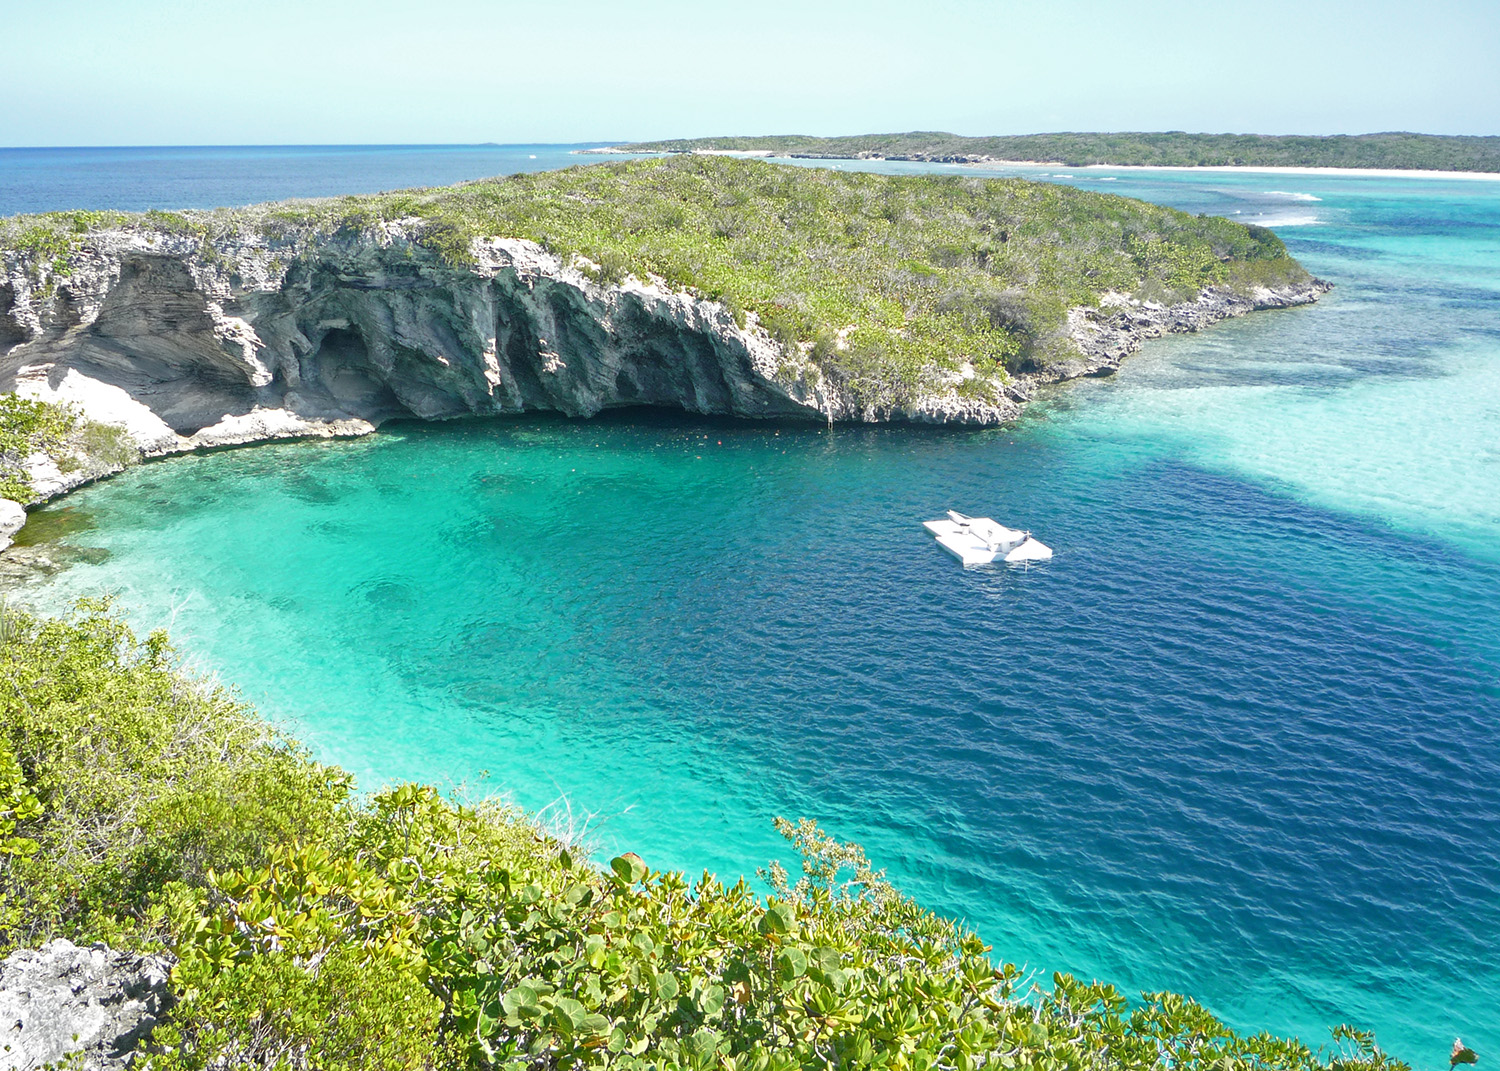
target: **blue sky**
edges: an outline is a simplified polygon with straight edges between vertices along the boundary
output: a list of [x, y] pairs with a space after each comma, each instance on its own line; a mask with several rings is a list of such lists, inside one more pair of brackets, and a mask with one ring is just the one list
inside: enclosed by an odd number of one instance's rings
[[1500, 135], [1500, 0], [1411, 2], [1085, 2], [1081, 0], [932, 0], [892, 3], [539, 0], [256, 0], [231, 4], [216, 0], [0, 0], [0, 145], [236, 144], [589, 141], [739, 133], [833, 134], [935, 128], [969, 134], [1132, 129], [1315, 133], [1405, 130]]

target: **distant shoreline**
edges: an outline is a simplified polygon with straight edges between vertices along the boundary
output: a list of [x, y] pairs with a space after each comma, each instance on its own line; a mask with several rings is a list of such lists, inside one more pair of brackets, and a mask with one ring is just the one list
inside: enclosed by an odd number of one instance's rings
[[[1280, 174], [1339, 175], [1360, 175], [1374, 177], [1408, 177], [1470, 179], [1486, 181], [1500, 181], [1500, 172], [1452, 171], [1421, 169], [1394, 169], [1261, 165], [1137, 165], [1091, 164], [1069, 170], [1132, 170], [1200, 172], [1238, 172]], [[1008, 161], [1006, 164], [1032, 166], [1068, 166], [1059, 164], [1032, 164], [1028, 162]]]
[[943, 163], [971, 167], [1037, 167], [1062, 168], [1072, 171], [1105, 171], [1109, 170], [1250, 173], [1305, 175], [1357, 175], [1373, 177], [1453, 179], [1500, 181], [1500, 172], [1386, 168], [1364, 168], [1331, 166], [1114, 164], [1106, 163], [1071, 165], [1061, 161], [1036, 161], [1007, 159], [917, 160], [901, 155], [828, 156], [761, 149], [743, 149], [641, 150], [616, 146], [572, 150], [575, 155], [701, 155], [756, 159], [797, 159], [827, 161], [865, 161]]
[[1184, 170], [1257, 170], [1314, 173], [1327, 168], [1331, 173], [1500, 174], [1500, 135], [1433, 135], [1398, 131], [1353, 135], [1285, 135], [1189, 133], [1181, 131], [1060, 132], [1016, 135], [970, 136], [937, 130], [830, 136], [795, 134], [708, 137], [616, 143], [613, 152], [725, 152], [813, 159], [860, 159], [933, 163], [1011, 165], [1029, 163], [1073, 169], [1099, 165]]

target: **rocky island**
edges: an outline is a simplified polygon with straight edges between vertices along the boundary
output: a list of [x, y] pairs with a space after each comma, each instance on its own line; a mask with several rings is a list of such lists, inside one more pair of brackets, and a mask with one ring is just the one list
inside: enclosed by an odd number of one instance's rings
[[1328, 287], [1298, 266], [1271, 231], [1098, 193], [1018, 180], [849, 174], [714, 157], [685, 156], [584, 167], [391, 194], [180, 213], [70, 212], [0, 220], [0, 389], [43, 403], [68, 405], [81, 422], [43, 449], [6, 449], [40, 501], [141, 457], [284, 437], [361, 435], [392, 419], [438, 419], [547, 410], [583, 417], [617, 406], [659, 406], [743, 417], [830, 421], [995, 424], [1014, 418], [1039, 383], [1111, 371], [1145, 339], [1258, 309], [1311, 303]]

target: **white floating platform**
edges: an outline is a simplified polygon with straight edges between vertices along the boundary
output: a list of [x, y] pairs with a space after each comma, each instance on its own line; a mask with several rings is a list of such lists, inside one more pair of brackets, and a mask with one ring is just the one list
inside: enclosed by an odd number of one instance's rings
[[923, 526], [934, 535], [939, 546], [966, 565], [988, 564], [997, 561], [1012, 563], [1048, 560], [1053, 556], [1053, 551], [1026, 532], [1007, 528], [988, 518], [971, 517], [949, 510], [946, 518], [924, 522]]

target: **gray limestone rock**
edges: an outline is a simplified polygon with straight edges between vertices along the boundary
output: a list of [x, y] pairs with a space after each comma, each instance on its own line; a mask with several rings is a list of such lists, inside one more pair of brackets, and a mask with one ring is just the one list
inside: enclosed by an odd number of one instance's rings
[[10, 546], [15, 535], [26, 523], [27, 515], [24, 507], [17, 503], [7, 499], [0, 498], [0, 552]]
[[[546, 410], [587, 417], [611, 407], [648, 406], [731, 416], [825, 421], [999, 424], [1016, 417], [1035, 386], [1081, 375], [1106, 374], [1147, 338], [1203, 326], [1256, 309], [1314, 302], [1327, 286], [1316, 281], [1275, 291], [1204, 290], [1194, 301], [1163, 307], [1119, 296], [1113, 305], [1072, 310], [1060, 347], [1071, 354], [1022, 376], [980, 380], [973, 366], [929, 369], [918, 384], [872, 402], [811, 359], [810, 347], [778, 343], [750, 315], [739, 318], [722, 304], [654, 277], [601, 285], [596, 265], [577, 257], [566, 261], [529, 240], [474, 238], [465, 263], [452, 264], [421, 243], [425, 222], [409, 218], [336, 233], [295, 231], [277, 238], [249, 227], [206, 243], [194, 235], [111, 228], [89, 233], [72, 257], [67, 277], [44, 278], [46, 268], [13, 253], [0, 255], [0, 389], [73, 405], [92, 421], [123, 428], [145, 457], [272, 439], [364, 435], [391, 418], [437, 419]], [[56, 466], [39, 456], [30, 475], [40, 500], [108, 473]]]
[[159, 957], [136, 956], [99, 945], [82, 949], [65, 940], [54, 940], [36, 950], [17, 950], [0, 964], [0, 1071], [33, 1071], [66, 1058], [81, 1060], [81, 1068], [114, 1071], [131, 1065], [137, 1045], [148, 1036], [169, 1002], [169, 960]]
[[1168, 305], [1140, 301], [1120, 295], [1106, 295], [1099, 308], [1076, 308], [1069, 311], [1068, 332], [1080, 355], [1074, 360], [1061, 362], [1029, 377], [1036, 383], [1052, 382], [1084, 376], [1108, 376], [1117, 370], [1123, 358], [1139, 350], [1145, 341], [1169, 334], [1201, 331], [1217, 322], [1256, 311], [1312, 304], [1333, 287], [1323, 280], [1311, 279], [1305, 282], [1276, 288], [1258, 287], [1243, 293], [1226, 287], [1205, 288], [1191, 301]]

